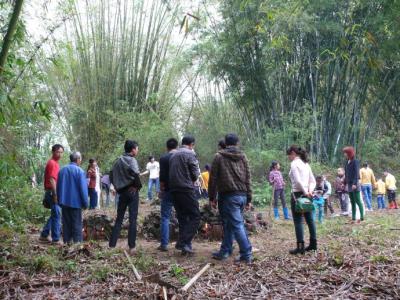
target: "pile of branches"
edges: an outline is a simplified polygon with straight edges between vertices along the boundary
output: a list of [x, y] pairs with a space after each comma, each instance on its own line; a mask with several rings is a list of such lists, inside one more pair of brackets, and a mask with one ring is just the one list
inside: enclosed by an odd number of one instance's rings
[[111, 234], [112, 228], [114, 223], [114, 219], [106, 213], [99, 210], [91, 210], [84, 213], [83, 219], [83, 240], [108, 240]]
[[[203, 203], [200, 208], [201, 219], [199, 225], [197, 238], [211, 240], [221, 240], [223, 235], [222, 221], [218, 212], [218, 210], [212, 208], [208, 203]], [[160, 239], [160, 226], [161, 222], [160, 209], [157, 205], [154, 210], [144, 219], [141, 229], [141, 234], [147, 239]], [[265, 214], [252, 211], [248, 211], [244, 213], [245, 225], [249, 233], [254, 233], [261, 229], [265, 229], [268, 225]], [[172, 215], [170, 222], [170, 230], [171, 240], [176, 240], [179, 231], [177, 218], [174, 209]]]

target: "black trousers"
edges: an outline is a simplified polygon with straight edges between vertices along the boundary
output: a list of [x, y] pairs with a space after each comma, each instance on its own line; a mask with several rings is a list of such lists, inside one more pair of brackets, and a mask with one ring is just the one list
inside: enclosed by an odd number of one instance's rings
[[82, 210], [79, 208], [73, 208], [65, 206], [62, 206], [62, 217], [63, 235], [63, 239], [64, 243], [70, 243], [72, 240], [75, 244], [83, 241], [82, 232]]
[[200, 214], [199, 205], [198, 201], [194, 192], [171, 192], [172, 197], [179, 224], [179, 235], [178, 244], [183, 247], [183, 246], [187, 246], [191, 249], [191, 244], [194, 237], [197, 232], [200, 222]]
[[128, 239], [128, 244], [130, 249], [135, 248], [136, 244], [137, 223], [137, 219], [139, 202], [139, 196], [138, 191], [135, 192], [127, 190], [120, 194], [118, 206], [117, 211], [117, 216], [114, 227], [112, 231], [111, 237], [109, 243], [109, 247], [115, 247], [120, 234], [121, 229], [124, 217], [127, 207], [129, 207], [129, 216]]

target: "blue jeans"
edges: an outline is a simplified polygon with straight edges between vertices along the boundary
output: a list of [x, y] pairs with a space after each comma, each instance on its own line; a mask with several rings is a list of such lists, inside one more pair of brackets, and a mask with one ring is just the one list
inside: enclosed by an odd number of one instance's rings
[[315, 240], [317, 239], [315, 222], [314, 221], [312, 216], [312, 212], [299, 213], [295, 211], [295, 197], [297, 198], [303, 195], [302, 194], [301, 192], [294, 192], [294, 197], [292, 195], [291, 205], [293, 220], [295, 228], [296, 238], [298, 243], [304, 243], [304, 235], [303, 222], [302, 217], [303, 219], [303, 214], [309, 229], [310, 237], [311, 240]]
[[324, 218], [324, 206], [325, 202], [324, 198], [321, 197], [313, 200], [313, 204], [315, 208], [313, 212], [312, 213], [313, 219], [315, 223], [316, 216], [316, 212], [318, 209], [318, 219], [319, 223], [322, 223]]
[[227, 224], [225, 216], [224, 218], [223, 202], [220, 196], [218, 196], [218, 209], [223, 228], [223, 239], [220, 248], [220, 254], [223, 255], [231, 255], [232, 253], [232, 247], [226, 246], [228, 245], [230, 240], [234, 241], [234, 237], [233, 232], [229, 238], [227, 234], [227, 227], [226, 229]]
[[377, 195], [378, 210], [379, 209], [384, 209], [385, 207], [385, 196], [383, 195]]
[[149, 179], [148, 186], [148, 199], [151, 200], [152, 200], [152, 190], [153, 186], [155, 186], [156, 192], [159, 193], [159, 178], [154, 178], [156, 179]]
[[98, 194], [96, 190], [94, 189], [96, 188], [89, 188], [89, 192], [90, 202], [89, 209], [95, 209], [97, 207], [98, 201]]
[[[243, 212], [244, 208], [246, 204], [246, 195], [220, 195], [223, 206], [222, 208], [223, 212], [222, 216], [224, 220], [224, 238], [223, 242], [221, 246], [221, 253], [232, 253], [233, 241], [233, 237], [237, 241], [240, 251], [240, 259], [245, 260], [252, 258], [252, 247], [247, 235], [244, 223]], [[222, 250], [222, 246], [226, 248]]]
[[365, 184], [361, 186], [361, 188], [363, 195], [364, 200], [366, 205], [368, 209], [372, 209], [372, 185], [370, 184]]
[[167, 192], [163, 192], [163, 195], [161, 201], [161, 223], [160, 227], [161, 231], [161, 245], [162, 247], [166, 247], [168, 245], [169, 241], [169, 226], [170, 220], [173, 204], [172, 197], [170, 193], [171, 192], [165, 191]]
[[63, 239], [64, 243], [70, 243], [72, 240], [75, 244], [83, 241], [82, 232], [82, 210], [79, 208], [74, 208], [63, 206], [62, 209], [63, 231]]
[[57, 204], [52, 203], [51, 206], [51, 215], [43, 228], [42, 232], [41, 233], [41, 237], [47, 238], [49, 235], [51, 231], [51, 237], [53, 242], [56, 242], [60, 240], [61, 230], [61, 207]]

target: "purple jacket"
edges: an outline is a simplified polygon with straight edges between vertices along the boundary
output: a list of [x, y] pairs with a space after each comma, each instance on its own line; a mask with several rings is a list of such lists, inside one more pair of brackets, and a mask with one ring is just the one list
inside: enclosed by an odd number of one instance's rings
[[276, 190], [283, 189], [285, 185], [285, 183], [282, 175], [280, 171], [276, 170], [272, 170], [269, 174], [269, 178], [268, 178], [271, 185], [273, 185], [274, 189]]

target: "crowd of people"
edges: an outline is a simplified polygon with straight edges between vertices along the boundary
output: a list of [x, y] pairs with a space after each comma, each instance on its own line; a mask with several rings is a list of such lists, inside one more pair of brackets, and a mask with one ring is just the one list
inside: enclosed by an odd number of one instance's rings
[[[237, 262], [252, 263], [252, 246], [244, 225], [243, 211], [251, 208], [252, 198], [251, 180], [249, 162], [244, 152], [240, 149], [238, 135], [231, 133], [218, 143], [218, 148], [211, 165], [207, 164], [201, 173], [195, 150], [195, 138], [189, 135], [183, 137], [179, 148], [176, 138], [171, 138], [166, 141], [166, 152], [157, 163], [153, 156], [149, 157], [145, 172], [141, 172], [136, 158], [139, 152], [139, 144], [133, 140], [126, 140], [124, 147], [124, 153], [116, 159], [110, 172], [99, 179], [100, 173], [95, 159], [90, 159], [86, 173], [81, 167], [82, 157], [79, 152], [71, 152], [69, 164], [60, 169], [58, 162], [63, 155], [64, 149], [62, 145], [57, 144], [52, 147], [52, 157], [46, 164], [44, 183], [45, 191], [43, 205], [51, 210], [51, 214], [40, 235], [40, 240], [61, 243], [61, 219], [63, 243], [82, 243], [82, 209], [95, 209], [98, 205], [98, 195], [95, 184], [100, 181], [106, 194], [106, 206], [110, 204], [110, 191], [115, 189], [117, 201], [117, 215], [109, 242], [109, 247], [116, 247], [127, 208], [129, 213], [128, 243], [130, 255], [134, 255], [136, 246], [137, 219], [139, 207], [139, 192], [142, 187], [141, 177], [149, 174], [147, 199], [153, 200], [153, 187], [161, 200], [161, 237], [158, 251], [168, 251], [169, 239], [169, 225], [172, 209], [175, 209], [179, 225], [179, 237], [174, 247], [186, 255], [191, 255], [195, 253], [192, 242], [197, 232], [200, 221], [199, 197], [208, 197], [211, 208], [217, 209], [222, 220], [223, 236], [220, 248], [211, 254], [215, 260], [224, 260], [233, 254], [233, 242], [236, 241], [239, 247]], [[286, 152], [290, 165], [289, 177], [291, 185], [290, 192], [290, 213], [287, 206], [285, 196], [286, 184], [277, 161], [272, 161], [267, 178], [273, 189], [273, 210], [275, 220], [280, 218], [278, 206], [280, 201], [285, 220], [293, 220], [297, 244], [295, 249], [290, 250], [290, 254], [303, 254], [307, 251], [317, 250], [317, 238], [316, 219], [322, 223], [329, 209], [331, 216], [339, 216], [333, 208], [332, 187], [327, 174], [314, 177], [306, 150], [293, 144]], [[339, 168], [333, 186], [340, 205], [341, 215], [345, 216], [349, 214], [349, 201], [351, 205], [351, 223], [361, 223], [364, 219], [364, 206], [368, 212], [373, 209], [372, 190], [376, 189], [378, 210], [386, 208], [386, 194], [390, 209], [397, 209], [396, 196], [396, 179], [387, 171], [377, 181], [373, 171], [366, 162], [361, 169], [353, 147], [346, 147], [342, 150], [346, 160], [343, 168]], [[310, 239], [309, 245], [305, 248], [303, 222], [308, 226]], [[357, 209], [360, 216], [356, 221]]]

